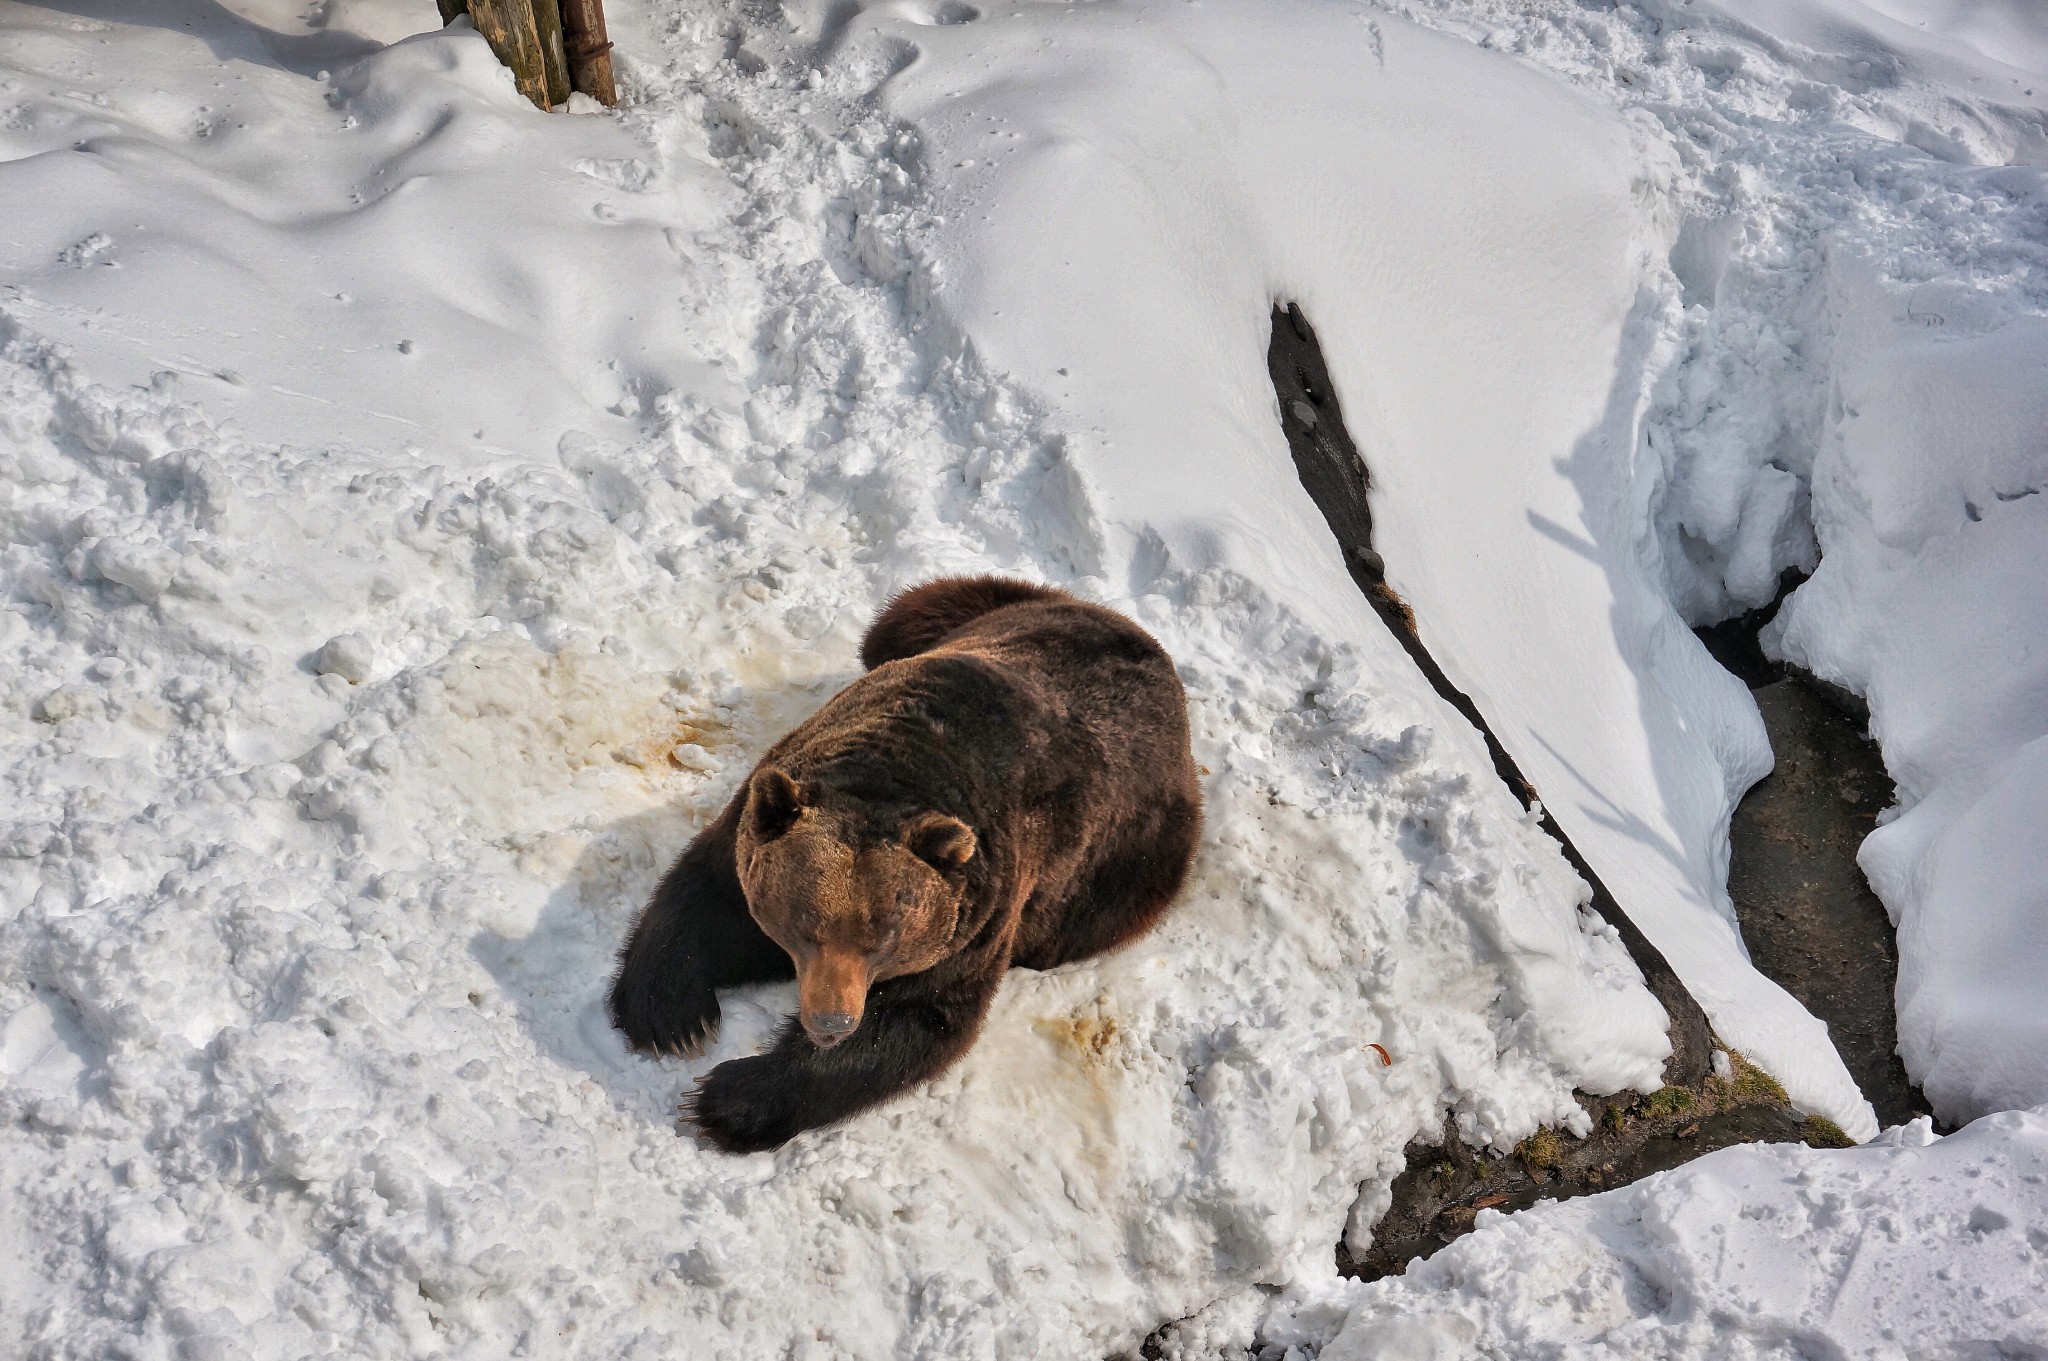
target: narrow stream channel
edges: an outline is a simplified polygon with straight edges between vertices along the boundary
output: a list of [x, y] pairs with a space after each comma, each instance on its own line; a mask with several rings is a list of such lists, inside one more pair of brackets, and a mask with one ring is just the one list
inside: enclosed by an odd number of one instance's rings
[[1788, 575], [1776, 601], [1736, 619], [1696, 631], [1715, 658], [1749, 686], [1764, 719], [1776, 764], [1772, 774], [1748, 791], [1733, 816], [1729, 888], [1753, 963], [1827, 1024], [1842, 1059], [1885, 1127], [1930, 1113], [1923, 1095], [1911, 1084], [1897, 1050], [1895, 999], [1898, 956], [1894, 925], [1856, 863], [1856, 852], [1895, 793], [1877, 745], [1868, 735], [1868, 712], [1858, 697], [1765, 657], [1757, 636], [1799, 580]]
[[[1891, 790], [1862, 726], [1814, 686], [1770, 666], [1755, 641], [1766, 615], [1702, 634], [1704, 642], [1758, 691], [1780, 770], [1747, 798], [1737, 816], [1731, 886], [1757, 965], [1828, 1023], [1853, 1072], [1887, 1124], [1921, 1111], [1896, 1057], [1892, 1000], [1897, 958], [1890, 923], [1855, 867], [1854, 852]], [[1594, 892], [1593, 908], [1616, 929], [1670, 1018], [1673, 1049], [1661, 1093], [1580, 1099], [1594, 1126], [1584, 1139], [1542, 1130], [1506, 1159], [1474, 1154], [1451, 1131], [1409, 1145], [1407, 1166], [1363, 1259], [1338, 1247], [1339, 1269], [1366, 1278], [1394, 1273], [1469, 1229], [1479, 1208], [1519, 1209], [1535, 1202], [1610, 1189], [1733, 1143], [1759, 1141], [1843, 1142], [1840, 1131], [1818, 1118], [1799, 1119], [1774, 1081], [1732, 1054], [1715, 1063], [1717, 1044], [1696, 1001], [1548, 812], [1540, 823]], [[1268, 363], [1288, 444], [1302, 483], [1329, 523], [1353, 580], [1435, 689], [1482, 733], [1498, 776], [1528, 807], [1537, 794], [1469, 697], [1453, 684], [1423, 644], [1413, 611], [1387, 584], [1384, 561], [1373, 546], [1369, 470], [1345, 425], [1315, 332], [1297, 305], [1274, 309]]]

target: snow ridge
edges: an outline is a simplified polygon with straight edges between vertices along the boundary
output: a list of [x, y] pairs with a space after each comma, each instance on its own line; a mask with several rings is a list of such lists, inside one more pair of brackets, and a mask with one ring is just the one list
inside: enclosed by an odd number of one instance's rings
[[[2036, 1291], [2048, 1238], [2040, 1217], [2048, 1205], [2048, 1115], [2037, 1111], [2003, 1113], [1939, 1140], [1923, 1119], [1889, 1131], [1865, 1148], [1826, 1151], [1762, 1144], [1727, 1149], [1628, 1188], [1512, 1216], [1483, 1210], [1475, 1232], [1399, 1278], [1298, 1291], [1276, 1303], [1266, 1321], [1265, 1346], [1327, 1361], [1477, 1355], [1648, 1358], [1707, 1355], [1754, 1358], [2028, 1356], [2048, 1345], [2048, 1318]], [[1211, 1325], [1212, 1355], [1229, 1355], [1226, 1328]]]

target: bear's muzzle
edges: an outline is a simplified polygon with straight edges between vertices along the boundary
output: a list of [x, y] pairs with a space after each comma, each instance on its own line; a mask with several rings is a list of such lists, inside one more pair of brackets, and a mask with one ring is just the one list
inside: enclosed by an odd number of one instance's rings
[[806, 1015], [802, 1020], [809, 1038], [820, 1047], [828, 1048], [836, 1045], [858, 1026], [858, 1017], [844, 1012]]
[[867, 958], [856, 951], [822, 948], [798, 965], [800, 1021], [809, 1038], [821, 1048], [834, 1047], [857, 1029], [863, 1013], [870, 976]]

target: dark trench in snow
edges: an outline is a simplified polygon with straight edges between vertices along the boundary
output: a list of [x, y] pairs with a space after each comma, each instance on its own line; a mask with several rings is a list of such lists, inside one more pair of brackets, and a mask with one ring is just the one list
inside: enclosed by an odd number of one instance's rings
[[1748, 791], [1733, 815], [1729, 885], [1747, 947], [1756, 966], [1825, 1023], [1850, 1073], [1886, 1127], [1931, 1113], [1924, 1096], [1911, 1084], [1897, 1050], [1895, 995], [1898, 955], [1894, 925], [1855, 862], [1858, 849], [1894, 796], [1894, 787], [1869, 731], [1869, 710], [1853, 693], [1766, 657], [1758, 636], [1803, 577], [1788, 571], [1775, 601], [1736, 618], [1695, 631], [1713, 656], [1749, 686], [1765, 722], [1776, 764], [1772, 773]]
[[[1888, 1124], [1925, 1108], [1903, 1101], [1891, 1000], [1897, 965], [1889, 924], [1854, 864], [1854, 849], [1891, 790], [1875, 751], [1852, 720], [1815, 714], [1820, 691], [1770, 668], [1755, 641], [1761, 619], [1748, 619], [1706, 640], [1717, 657], [1754, 654], [1759, 690], [1781, 771], [1747, 799], [1737, 817], [1731, 878], [1746, 937], [1760, 967], [1829, 1024], [1855, 1075]], [[1393, 1273], [1470, 1229], [1479, 1208], [1514, 1210], [1535, 1202], [1610, 1189], [1734, 1143], [1762, 1141], [1847, 1142], [1825, 1120], [1799, 1118], [1774, 1080], [1733, 1054], [1716, 1064], [1717, 1043], [1697, 1002], [1548, 812], [1540, 823], [1592, 890], [1594, 910], [1613, 925], [1671, 1020], [1672, 1054], [1657, 1094], [1578, 1098], [1594, 1124], [1584, 1139], [1545, 1129], [1503, 1159], [1474, 1153], [1447, 1124], [1440, 1135], [1409, 1144], [1406, 1169], [1362, 1259], [1338, 1246], [1339, 1269], [1370, 1278]], [[1302, 483], [1332, 528], [1352, 579], [1435, 689], [1481, 732], [1500, 778], [1528, 808], [1537, 794], [1470, 698], [1452, 683], [1423, 643], [1413, 611], [1386, 583], [1384, 562], [1373, 546], [1369, 469], [1346, 428], [1313, 327], [1297, 305], [1275, 306], [1268, 360], [1284, 433]], [[1845, 907], [1851, 881], [1868, 903]]]
[[[1267, 365], [1278, 396], [1282, 425], [1298, 475], [1335, 535], [1352, 579], [1440, 696], [1455, 707], [1482, 734], [1497, 774], [1527, 809], [1537, 803], [1537, 793], [1471, 699], [1452, 683], [1422, 642], [1413, 610], [1386, 584], [1384, 562], [1373, 547], [1369, 471], [1345, 425], [1315, 332], [1297, 304], [1275, 309]], [[1662, 954], [1635, 925], [1547, 809], [1539, 823], [1593, 891], [1593, 909], [1617, 931], [1652, 992], [1670, 1016], [1673, 1051], [1663, 1070], [1667, 1084], [1690, 1087], [1704, 1079], [1711, 1065], [1712, 1037], [1706, 1017]]]

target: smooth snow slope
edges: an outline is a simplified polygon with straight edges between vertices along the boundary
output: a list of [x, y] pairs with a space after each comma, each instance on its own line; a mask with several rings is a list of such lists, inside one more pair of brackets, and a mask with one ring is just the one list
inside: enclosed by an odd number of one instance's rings
[[1624, 907], [1673, 963], [1724, 1039], [1779, 1076], [1795, 1100], [1867, 1138], [1878, 1126], [1816, 1019], [1748, 964], [1723, 887], [1732, 801], [1770, 766], [1761, 723], [1742, 686], [1711, 661], [1671, 606], [1655, 561], [1642, 552], [1658, 468], [1641, 439], [1659, 321], [1680, 290], [1666, 262], [1674, 220], [1657, 193], [1669, 151], [1548, 78], [1394, 18], [1327, 2], [1187, 5], [1136, 0], [1115, 6], [1005, 5], [931, 34], [916, 6], [880, 4], [842, 40], [851, 51], [915, 44], [923, 55], [887, 85], [887, 100], [939, 148], [948, 223], [936, 232], [939, 307], [982, 357], [1054, 398], [1103, 513], [1128, 542], [1155, 531], [1178, 558], [1226, 564], [1301, 607], [1337, 637], [1383, 633], [1344, 572], [1336, 547], [1291, 471], [1262, 360], [1272, 301], [1299, 300], [1318, 329], [1345, 411], [1375, 478], [1376, 541], [1433, 654], [1481, 710]]
[[1865, 696], [1899, 797], [1898, 813], [1865, 844], [1861, 861], [1900, 928], [1900, 1047], [1909, 1071], [1948, 1121], [2048, 1099], [2048, 877], [2037, 828], [2048, 824], [2037, 746], [2048, 730], [2048, 594], [2039, 564], [2048, 553], [2037, 493], [2046, 484], [2048, 349], [2048, 7], [2011, 0], [1666, 0], [1596, 11], [1566, 0], [1408, 0], [1404, 13], [1549, 69], [1661, 131], [1676, 156], [1664, 193], [1681, 223], [1669, 261], [1683, 291], [1666, 313], [1645, 435], [1658, 476], [1651, 555], [1688, 623], [1709, 622], [1769, 600], [1780, 568], [1821, 569], [1790, 601], [1766, 645]]
[[[1325, 1270], [1354, 1201], [1368, 1223], [1412, 1139], [1453, 1113], [1465, 1138], [1505, 1147], [1543, 1123], [1584, 1120], [1571, 1091], [1654, 1086], [1666, 1047], [1659, 1013], [1609, 929], [1577, 912], [1581, 886], [1382, 633], [1337, 634], [1315, 589], [1281, 593], [1094, 507], [1103, 487], [1047, 401], [997, 378], [929, 310], [927, 150], [864, 101], [889, 64], [807, 75], [784, 32], [716, 8], [611, 6], [630, 105], [615, 117], [536, 113], [465, 27], [390, 44], [432, 14], [413, 4], [69, 0], [0, 6], [0, 647], [0, 1072], [0, 1332], [31, 1357], [385, 1355], [1101, 1357], [1235, 1289]], [[1209, 787], [1210, 831], [1187, 903], [1155, 938], [1103, 964], [1012, 979], [970, 1060], [903, 1102], [765, 1157], [729, 1159], [675, 1134], [672, 1108], [697, 1071], [756, 1044], [790, 1000], [783, 989], [732, 998], [719, 1050], [697, 1065], [628, 1057], [599, 1005], [613, 949], [657, 874], [770, 740], [852, 675], [858, 630], [887, 591], [937, 571], [994, 567], [1065, 582], [1147, 621], [1182, 662]]]

